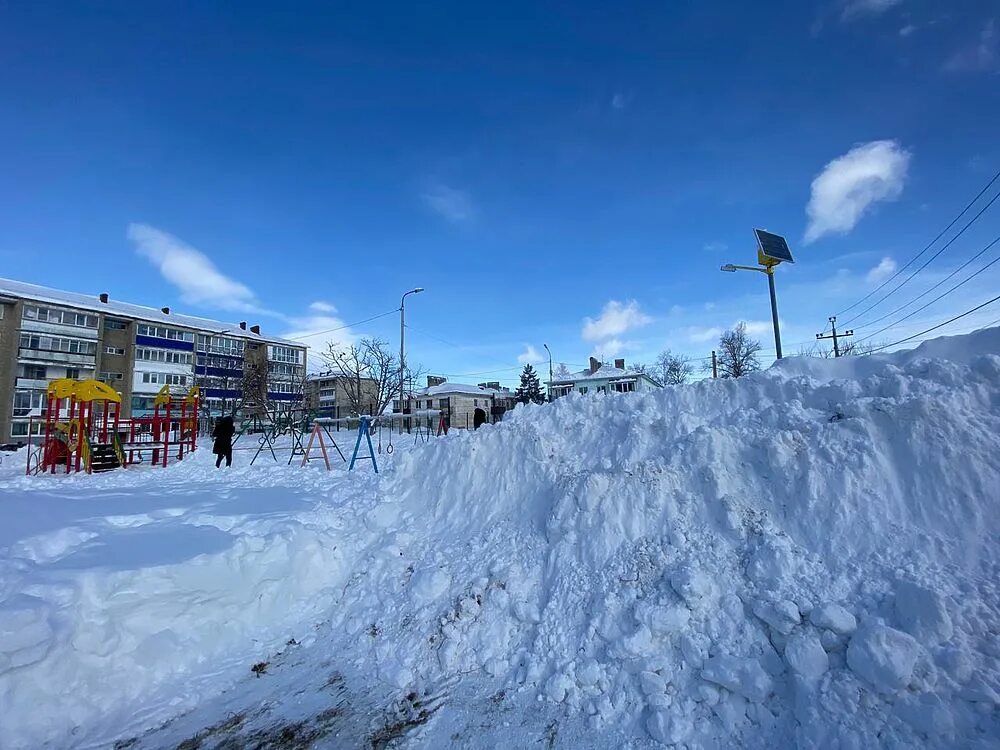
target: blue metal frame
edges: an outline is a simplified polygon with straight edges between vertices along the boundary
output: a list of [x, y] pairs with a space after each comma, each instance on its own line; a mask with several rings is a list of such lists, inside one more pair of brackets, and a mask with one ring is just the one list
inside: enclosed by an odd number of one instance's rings
[[355, 447], [349, 467], [349, 471], [353, 470], [355, 463], [358, 459], [358, 454], [361, 444], [362, 436], [366, 437], [369, 453], [369, 457], [362, 456], [360, 460], [371, 460], [376, 474], [380, 473], [379, 472], [370, 433], [370, 423], [368, 417], [362, 416], [360, 421], [358, 434]]

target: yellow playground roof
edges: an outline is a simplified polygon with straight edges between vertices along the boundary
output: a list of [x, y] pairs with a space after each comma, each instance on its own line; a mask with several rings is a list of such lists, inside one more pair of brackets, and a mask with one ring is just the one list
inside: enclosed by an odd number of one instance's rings
[[120, 403], [122, 398], [114, 389], [104, 383], [94, 379], [78, 380], [62, 378], [50, 382], [47, 388], [47, 392], [50, 397], [63, 398], [75, 397], [78, 402], [106, 401]]

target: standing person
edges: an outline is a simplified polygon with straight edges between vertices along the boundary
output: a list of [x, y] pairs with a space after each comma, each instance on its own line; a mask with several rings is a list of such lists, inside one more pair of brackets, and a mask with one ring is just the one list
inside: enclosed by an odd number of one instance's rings
[[217, 454], [216, 464], [216, 468], [219, 468], [224, 457], [227, 465], [225, 466], [230, 467], [232, 462], [232, 438], [235, 432], [234, 422], [232, 416], [224, 416], [217, 419], [213, 433], [214, 442], [213, 447], [213, 453]]

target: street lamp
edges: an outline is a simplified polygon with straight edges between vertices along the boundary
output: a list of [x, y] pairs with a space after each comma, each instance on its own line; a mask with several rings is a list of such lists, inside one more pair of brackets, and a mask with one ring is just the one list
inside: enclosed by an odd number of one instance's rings
[[[404, 355], [404, 330], [405, 324], [404, 320], [405, 312], [405, 299], [407, 295], [420, 293], [425, 290], [421, 287], [417, 287], [403, 294], [401, 298], [400, 309], [400, 383], [400, 414], [402, 415], [404, 407], [404, 380], [405, 376]], [[402, 418], [400, 423], [402, 431]]]
[[551, 402], [551, 395], [553, 375], [552, 353], [547, 344], [543, 343], [543, 346], [546, 350], [548, 354], [549, 360], [549, 399]]
[[782, 353], [777, 306], [773, 273], [774, 265], [749, 266], [730, 264], [720, 266], [720, 270], [724, 272], [735, 272], [739, 270], [763, 272], [768, 278], [769, 291], [776, 352], [776, 359], [782, 359]]

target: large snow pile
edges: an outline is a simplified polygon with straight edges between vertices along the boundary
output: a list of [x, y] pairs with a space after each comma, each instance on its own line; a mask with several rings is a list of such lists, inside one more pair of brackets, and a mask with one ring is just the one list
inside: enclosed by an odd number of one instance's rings
[[[645, 394], [565, 398], [549, 406], [519, 408], [500, 425], [405, 447], [374, 477], [369, 470], [330, 473], [267, 464], [215, 473], [204, 454], [167, 469], [51, 480], [8, 477], [0, 489], [0, 746], [92, 746], [132, 737], [137, 748], [174, 745], [203, 726], [244, 739], [267, 722], [292, 717], [317, 741], [333, 731], [347, 747], [360, 742], [364, 724], [335, 724], [344, 708], [327, 705], [331, 668], [355, 690], [369, 689], [385, 701], [432, 694], [436, 708], [410, 723], [423, 746], [529, 745], [537, 728], [551, 744], [616, 747], [629, 742], [697, 746], [997, 746], [1000, 733], [1000, 329], [935, 341], [903, 354], [834, 361], [793, 359], [741, 381], [712, 381]], [[254, 661], [273, 663], [259, 678], [248, 675]], [[187, 716], [141, 734], [202, 702]]]

